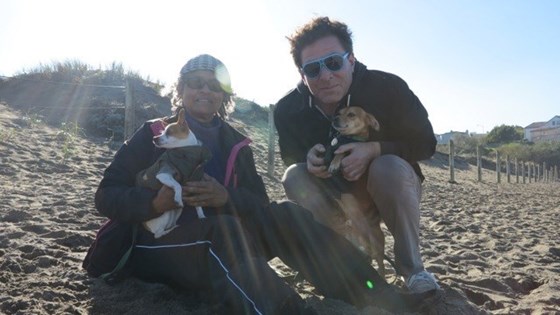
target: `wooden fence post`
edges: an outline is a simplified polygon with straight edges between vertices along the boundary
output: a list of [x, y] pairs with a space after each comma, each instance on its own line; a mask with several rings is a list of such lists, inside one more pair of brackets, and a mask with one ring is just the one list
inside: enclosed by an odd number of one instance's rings
[[449, 182], [452, 183], [456, 183], [455, 179], [454, 170], [454, 147], [454, 143], [452, 139], [450, 139], [449, 144], [449, 164], [450, 174], [450, 178]]
[[517, 158], [518, 157], [514, 158], [515, 167], [516, 181], [517, 185], [519, 182], [519, 167]]
[[528, 165], [528, 182], [531, 183], [532, 181], [532, 163], [529, 162]]
[[133, 99], [133, 95], [131, 86], [129, 78], [127, 79], [125, 89], [125, 106], [124, 129], [124, 138], [125, 140], [130, 138], [134, 132], [136, 118], [135, 120], [135, 111]]
[[482, 171], [480, 145], [477, 145], [476, 149], [477, 157], [477, 178], [478, 182], [481, 182], [482, 180]]
[[547, 182], [548, 180], [548, 173], [547, 173], [548, 171], [546, 166], [547, 166], [546, 162], [543, 162], [543, 164], [542, 171], [543, 169], [542, 176], [542, 180], [543, 182]]
[[534, 182], [536, 183], [538, 180], [539, 168], [537, 164], [533, 162], [533, 170]]
[[554, 174], [553, 176], [555, 181], [557, 181], [559, 178], [558, 170], [558, 166], [556, 164], [554, 167]]
[[274, 105], [270, 103], [269, 107], [268, 120], [269, 133], [268, 142], [268, 175], [271, 177], [275, 176], [274, 175], [274, 169], [275, 147], [275, 130], [273, 114], [274, 110]]
[[500, 159], [500, 155], [499, 151], [496, 150], [496, 175], [497, 183], [501, 183], [501, 168]]
[[526, 182], [526, 174], [525, 169], [526, 171], [526, 166], [525, 161], [523, 161], [521, 162], [522, 170], [522, 183], [525, 184]]
[[511, 175], [510, 172], [510, 159], [509, 155], [506, 155], [506, 169], [507, 183], [511, 183], [510, 176]]

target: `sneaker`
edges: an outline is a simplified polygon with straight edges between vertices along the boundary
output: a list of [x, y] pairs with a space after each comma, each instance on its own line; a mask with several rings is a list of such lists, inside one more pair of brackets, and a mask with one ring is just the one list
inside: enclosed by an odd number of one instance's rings
[[409, 277], [409, 278], [406, 282], [406, 286], [410, 292], [416, 293], [420, 293], [427, 292], [433, 290], [439, 290], [440, 286], [438, 285], [436, 280], [432, 273], [430, 273], [424, 270]]

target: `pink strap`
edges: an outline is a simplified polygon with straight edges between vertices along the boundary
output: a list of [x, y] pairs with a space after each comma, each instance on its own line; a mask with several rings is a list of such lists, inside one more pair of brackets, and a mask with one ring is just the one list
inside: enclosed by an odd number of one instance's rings
[[[241, 148], [251, 143], [252, 142], [250, 138], [245, 138], [244, 140], [234, 145], [229, 155], [226, 167], [226, 173], [224, 181], [224, 186], [228, 186], [230, 182], [232, 174], [233, 174], [234, 170], [234, 164], [237, 156]], [[236, 186], [237, 182], [234, 182], [234, 186]]]
[[164, 124], [163, 120], [158, 120], [154, 122], [150, 125], [150, 126], [153, 136], [158, 136], [162, 134], [165, 128], [165, 124]]

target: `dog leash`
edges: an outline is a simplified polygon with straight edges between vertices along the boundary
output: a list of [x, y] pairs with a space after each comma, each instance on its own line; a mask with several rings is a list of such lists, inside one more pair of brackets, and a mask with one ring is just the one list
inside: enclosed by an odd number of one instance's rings
[[[224, 182], [224, 186], [226, 187], [228, 186], [232, 176], [234, 169], [234, 163], [239, 152], [241, 148], [251, 143], [252, 139], [246, 138], [244, 140], [234, 145], [228, 158], [228, 160], [226, 166], [226, 172]], [[234, 178], [234, 187], [237, 184]]]
[[107, 273], [101, 275], [100, 278], [107, 282], [109, 284], [113, 284], [118, 281], [118, 276], [119, 276], [118, 272], [122, 270], [126, 264], [129, 258], [136, 243], [137, 234], [138, 228], [138, 224], [134, 224], [132, 227], [132, 243], [128, 250], [123, 255], [113, 270]]

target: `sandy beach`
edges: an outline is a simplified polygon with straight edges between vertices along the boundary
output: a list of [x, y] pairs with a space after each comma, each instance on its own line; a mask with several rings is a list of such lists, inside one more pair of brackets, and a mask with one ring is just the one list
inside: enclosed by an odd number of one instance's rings
[[[191, 293], [178, 291], [161, 284], [147, 283], [132, 278], [111, 287], [98, 279], [89, 278], [81, 267], [81, 262], [98, 229], [106, 219], [98, 215], [93, 205], [93, 196], [104, 170], [110, 162], [119, 145], [100, 138], [77, 138], [70, 147], [62, 141], [61, 130], [29, 119], [6, 104], [0, 104], [0, 253], [0, 314], [211, 314], [211, 306], [198, 304]], [[476, 167], [463, 162], [456, 162], [456, 183], [449, 183], [448, 158], [438, 153], [432, 160], [421, 162], [426, 178], [423, 189], [421, 243], [426, 268], [438, 278], [444, 291], [444, 297], [427, 312], [433, 314], [560, 314], [560, 183], [506, 183], [496, 184], [495, 173], [484, 169], [483, 182], [477, 182]], [[293, 279], [294, 272], [276, 258], [269, 263], [321, 314], [389, 314], [374, 306], [359, 309], [337, 300], [323, 299], [308, 282]], [[259, 172], [263, 175], [271, 199], [283, 199], [284, 195], [278, 180], [283, 172], [281, 161], [276, 157], [274, 176], [267, 175], [267, 139], [251, 133], [251, 128], [240, 121], [232, 122], [252, 137]], [[392, 257], [392, 239], [386, 230], [386, 252]]]

